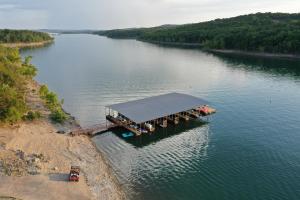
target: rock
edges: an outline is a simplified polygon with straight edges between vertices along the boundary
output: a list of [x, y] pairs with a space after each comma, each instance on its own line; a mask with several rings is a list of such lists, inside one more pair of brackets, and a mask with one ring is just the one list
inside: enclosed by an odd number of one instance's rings
[[36, 163], [36, 166], [34, 166], [38, 169], [41, 169], [42, 168], [42, 164], [40, 163]]
[[59, 130], [55, 133], [64, 134], [65, 134], [65, 130]]
[[63, 129], [59, 129], [56, 133], [61, 134], [70, 134], [71, 132], [71, 130], [67, 128], [61, 128]]
[[23, 150], [18, 150], [17, 149], [16, 154], [20, 159], [25, 160], [25, 152], [21, 151]]
[[40, 159], [40, 161], [44, 162], [48, 162], [48, 161], [44, 155], [44, 154], [41, 153], [35, 156], [35, 157]]
[[56, 171], [58, 170], [58, 167], [54, 167], [53, 170]]
[[33, 175], [37, 175], [38, 173], [37, 169], [34, 167], [29, 167], [28, 170], [28, 174]]

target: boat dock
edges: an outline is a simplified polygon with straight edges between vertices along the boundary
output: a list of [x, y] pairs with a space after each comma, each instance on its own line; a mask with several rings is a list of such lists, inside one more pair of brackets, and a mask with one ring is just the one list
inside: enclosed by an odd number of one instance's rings
[[208, 102], [200, 98], [185, 94], [177, 93], [170, 93], [168, 94], [160, 95], [132, 101], [116, 104], [110, 105], [105, 107], [105, 112], [106, 118], [110, 123], [110, 125], [120, 126], [130, 131], [138, 136], [144, 133], [149, 133], [154, 131], [157, 125], [164, 128], [168, 126], [168, 122], [174, 124], [178, 124], [180, 117], [186, 121], [192, 118], [197, 118], [202, 116], [206, 116], [212, 114], [216, 112], [216, 110], [208, 106]]

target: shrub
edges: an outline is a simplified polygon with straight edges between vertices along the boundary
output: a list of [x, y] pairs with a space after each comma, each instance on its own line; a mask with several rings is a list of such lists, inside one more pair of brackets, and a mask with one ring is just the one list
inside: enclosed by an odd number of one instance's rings
[[30, 63], [30, 62], [32, 58], [31, 56], [27, 56], [22, 64], [22, 65], [19, 70], [21, 74], [25, 76], [32, 77], [36, 76], [37, 72], [37, 70], [35, 66]]
[[26, 116], [25, 114], [23, 117], [24, 120], [34, 121], [33, 120], [41, 118], [41, 113], [38, 111], [32, 112], [34, 111], [29, 111]]
[[57, 107], [61, 106], [57, 96], [54, 92], [49, 92], [45, 97], [46, 103], [50, 109], [55, 109]]
[[53, 120], [55, 122], [61, 123], [65, 121], [67, 119], [67, 115], [65, 113], [62, 109], [57, 109], [53, 111], [52, 111], [50, 116], [51, 120]]
[[17, 121], [21, 120], [22, 116], [22, 111], [18, 110], [18, 108], [13, 106], [11, 107], [9, 107], [7, 111], [6, 117], [6, 121], [13, 123], [17, 122]]
[[60, 102], [57, 96], [54, 92], [49, 91], [48, 87], [44, 85], [43, 84], [40, 88], [39, 93], [42, 99], [44, 99], [47, 107], [49, 108], [51, 112], [50, 117], [54, 122], [62, 123], [63, 122], [67, 119], [67, 116], [61, 107], [63, 102], [63, 100]]
[[19, 69], [21, 74], [25, 76], [32, 77], [36, 76], [37, 72], [37, 70], [34, 66], [30, 65], [28, 66], [24, 65]]
[[26, 105], [24, 101], [23, 94], [15, 88], [5, 84], [0, 84], [0, 121], [13, 123], [18, 121], [20, 120], [27, 109]]
[[45, 98], [45, 97], [49, 92], [48, 87], [46, 85], [42, 85], [39, 90], [39, 95], [40, 93], [41, 98]]

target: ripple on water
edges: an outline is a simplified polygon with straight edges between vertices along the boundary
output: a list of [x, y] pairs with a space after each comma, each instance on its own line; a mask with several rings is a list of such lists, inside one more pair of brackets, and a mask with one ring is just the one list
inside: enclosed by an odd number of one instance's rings
[[194, 163], [190, 161], [199, 157], [203, 156], [208, 144], [208, 138], [209, 131], [208, 126], [193, 129], [180, 134], [163, 139], [149, 145], [141, 149], [128, 144], [126, 141], [117, 139], [113, 133], [108, 133], [95, 137], [94, 140], [99, 148], [103, 149], [106, 155], [115, 155], [113, 157], [109, 156], [110, 162], [113, 163], [114, 167], [119, 175], [120, 179], [127, 187], [131, 187], [133, 185], [128, 184], [128, 179], [135, 183], [135, 188], [138, 184], [139, 186], [148, 185], [152, 187], [148, 182], [159, 182], [160, 187], [167, 189], [171, 189], [168, 183], [180, 180], [182, 176], [186, 175], [182, 172], [196, 173], [199, 171], [198, 166]]

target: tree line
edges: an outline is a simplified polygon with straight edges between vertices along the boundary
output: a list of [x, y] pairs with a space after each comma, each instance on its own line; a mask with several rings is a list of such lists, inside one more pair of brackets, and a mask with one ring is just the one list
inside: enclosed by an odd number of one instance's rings
[[52, 40], [54, 39], [47, 33], [40, 32], [27, 30], [16, 30], [4, 29], [0, 29], [0, 43], [23, 43], [40, 42]]
[[300, 54], [300, 14], [272, 13], [255, 13], [257, 14], [244, 15], [236, 17], [223, 19], [218, 19], [211, 21], [192, 24], [176, 25], [171, 25], [148, 28], [122, 29], [116, 30], [102, 31], [97, 34], [108, 36], [112, 38], [133, 38], [145, 41], [159, 43], [179, 44], [181, 43], [194, 45], [196, 44], [204, 48], [211, 49], [224, 49], [273, 53], [281, 53]]

